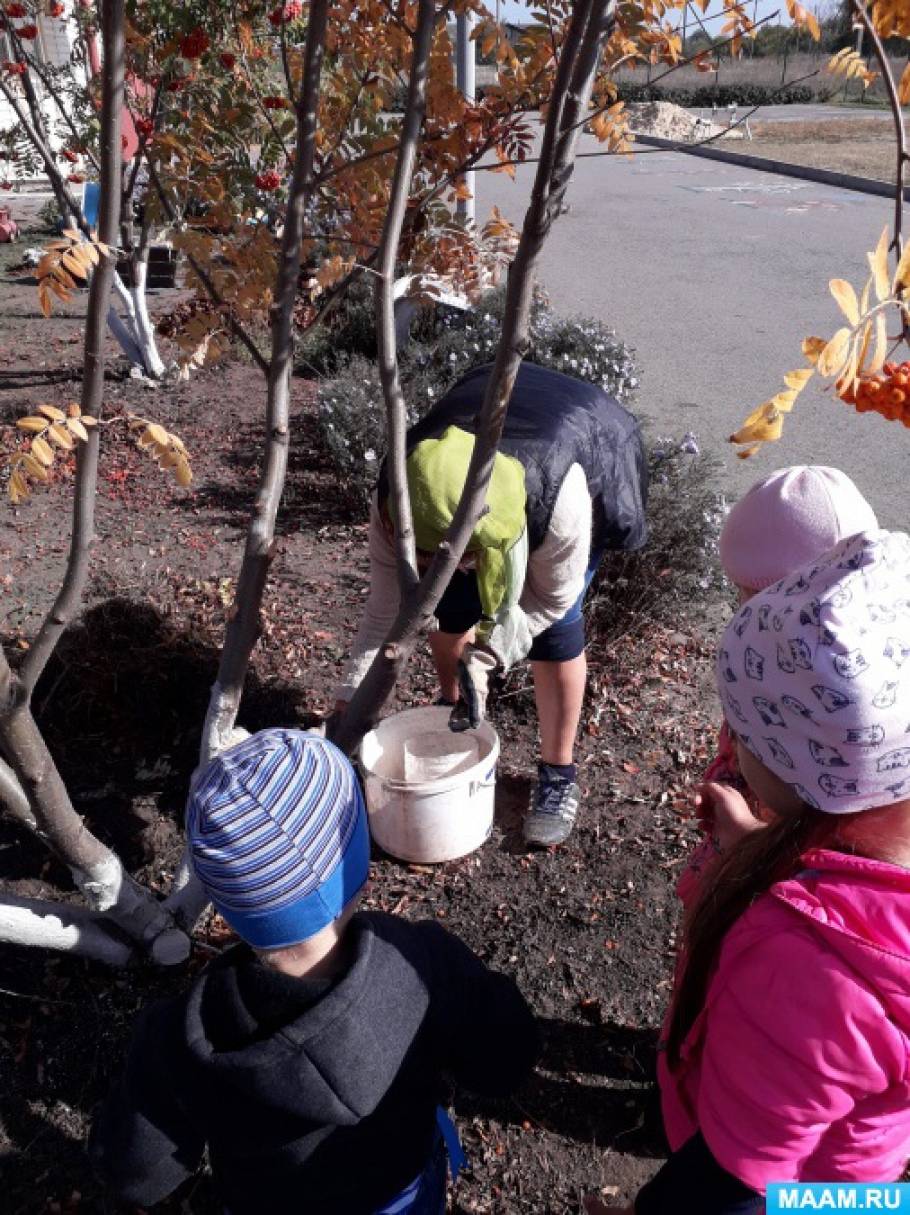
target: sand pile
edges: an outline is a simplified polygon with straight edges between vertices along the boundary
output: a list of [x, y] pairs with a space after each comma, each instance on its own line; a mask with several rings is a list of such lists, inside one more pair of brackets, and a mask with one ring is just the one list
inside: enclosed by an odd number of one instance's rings
[[626, 109], [631, 130], [639, 133], [682, 142], [697, 142], [713, 136], [722, 135], [726, 138], [742, 137], [742, 130], [736, 129], [725, 136], [725, 127], [712, 124], [710, 120], [693, 113], [676, 104], [662, 101], [627, 104]]

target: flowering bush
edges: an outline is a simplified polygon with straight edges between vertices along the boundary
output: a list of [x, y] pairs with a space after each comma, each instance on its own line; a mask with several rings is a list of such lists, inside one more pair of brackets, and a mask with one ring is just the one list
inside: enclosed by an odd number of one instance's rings
[[[320, 383], [318, 394], [318, 422], [329, 455], [339, 474], [339, 488], [353, 506], [361, 507], [369, 498], [384, 451], [384, 408], [375, 357], [375, 331], [371, 292], [362, 288], [354, 293], [342, 317], [330, 330], [309, 332], [297, 358], [304, 368], [331, 375]], [[498, 340], [505, 293], [496, 290], [481, 298], [477, 308], [469, 313], [450, 314], [438, 322], [430, 309], [415, 323], [413, 341], [400, 352], [401, 380], [409, 410], [409, 423], [413, 423], [470, 368], [492, 361]], [[597, 384], [627, 404], [638, 381], [631, 352], [608, 328], [593, 320], [559, 318], [553, 314], [543, 293], [538, 293], [533, 308], [531, 345], [528, 360]]]

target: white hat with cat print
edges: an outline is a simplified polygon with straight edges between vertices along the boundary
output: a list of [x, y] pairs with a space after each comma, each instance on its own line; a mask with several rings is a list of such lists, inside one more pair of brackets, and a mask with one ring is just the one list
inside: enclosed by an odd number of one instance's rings
[[740, 741], [807, 804], [828, 813], [850, 813], [910, 798], [910, 536], [876, 529], [845, 539], [819, 559], [768, 587], [742, 607], [724, 631], [717, 662], [717, 682], [726, 720]]

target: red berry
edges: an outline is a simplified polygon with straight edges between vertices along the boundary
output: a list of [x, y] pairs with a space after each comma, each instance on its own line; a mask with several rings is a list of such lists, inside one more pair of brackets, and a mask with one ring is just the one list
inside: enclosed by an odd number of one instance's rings
[[279, 188], [280, 184], [280, 179], [278, 173], [273, 170], [269, 170], [256, 175], [255, 182], [258, 189], [270, 192]]
[[3, 64], [3, 68], [6, 73], [10, 75], [24, 75], [27, 69], [25, 63], [6, 61]]
[[286, 98], [279, 96], [267, 96], [263, 98], [263, 105], [266, 109], [273, 110], [278, 110], [287, 108], [287, 102]]
[[220, 54], [219, 59], [222, 66], [229, 71], [233, 69], [236, 63], [236, 56], [229, 52], [224, 52]]
[[71, 163], [76, 163], [78, 159], [78, 155], [70, 149], [63, 149], [61, 153], [64, 159]]
[[47, 12], [51, 18], [59, 18], [65, 13], [65, 4], [57, 2], [53, 2], [49, 4]]
[[137, 134], [141, 137], [147, 140], [153, 134], [154, 126], [152, 120], [148, 118], [138, 118], [134, 120], [134, 124]]
[[17, 33], [19, 37], [24, 40], [34, 40], [38, 35], [38, 27], [34, 24], [28, 24], [18, 28]]
[[11, 19], [20, 19], [26, 17], [28, 14], [26, 7], [20, 3], [11, 3], [5, 6], [5, 15]]
[[190, 60], [198, 59], [203, 55], [210, 45], [210, 39], [202, 29], [198, 27], [182, 38], [180, 45], [180, 52], [183, 58]]
[[67, 176], [67, 181], [74, 184], [82, 184], [85, 180], [85, 176], [81, 174], [75, 173]]

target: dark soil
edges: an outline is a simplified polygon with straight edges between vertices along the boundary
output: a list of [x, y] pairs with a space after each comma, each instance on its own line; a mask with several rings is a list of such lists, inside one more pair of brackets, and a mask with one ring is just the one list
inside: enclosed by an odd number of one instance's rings
[[[684, 790], [703, 768], [712, 740], [712, 698], [706, 687], [710, 637], [680, 624], [678, 633], [654, 625], [610, 646], [591, 644], [591, 686], [579, 756], [585, 809], [568, 845], [553, 853], [525, 853], [518, 831], [535, 763], [536, 725], [528, 670], [515, 671], [490, 707], [502, 744], [495, 834], [477, 854], [433, 869], [376, 857], [366, 904], [411, 917], [439, 917], [490, 962], [514, 976], [541, 1019], [545, 1045], [539, 1068], [515, 1099], [494, 1103], [458, 1093], [454, 1106], [472, 1170], [454, 1189], [453, 1212], [576, 1212], [592, 1190], [628, 1202], [664, 1151], [653, 1073], [656, 1036], [667, 997], [678, 915], [671, 887], [694, 833]], [[68, 630], [36, 693], [37, 714], [80, 813], [143, 881], [164, 891], [179, 855], [181, 811], [256, 482], [265, 390], [257, 370], [238, 360], [156, 391], [123, 376], [112, 349], [105, 410], [141, 412], [180, 434], [193, 457], [194, 487], [181, 491], [113, 428], [105, 436], [94, 561], [86, 611]], [[103, 1196], [81, 1153], [91, 1111], [120, 1063], [137, 1011], [150, 997], [181, 988], [188, 975], [141, 968], [119, 974], [86, 962], [5, 947], [0, 955], [0, 1057], [4, 1210], [11, 1213], [124, 1210]], [[240, 718], [247, 727], [310, 722], [327, 708], [368, 585], [364, 525], [339, 508], [332, 471], [313, 434], [310, 385], [295, 381], [290, 480], [280, 523], [281, 546], [268, 593], [265, 634], [257, 650]], [[9, 274], [16, 257], [0, 245], [0, 331], [13, 339], [0, 347], [0, 441], [7, 451], [17, 441], [14, 420], [40, 403], [78, 399], [82, 298], [41, 319], [33, 286]], [[68, 542], [71, 471], [18, 508], [0, 504], [1, 631], [9, 653], [24, 652], [59, 584]], [[13, 894], [74, 899], [68, 872], [16, 826], [0, 822], [0, 885]], [[160, 1209], [189, 1212], [221, 1210], [204, 1175]], [[434, 696], [430, 667], [422, 655], [398, 696], [401, 706]], [[226, 942], [217, 922], [201, 935], [192, 970]], [[179, 297], [162, 292], [154, 304], [160, 314]]]

